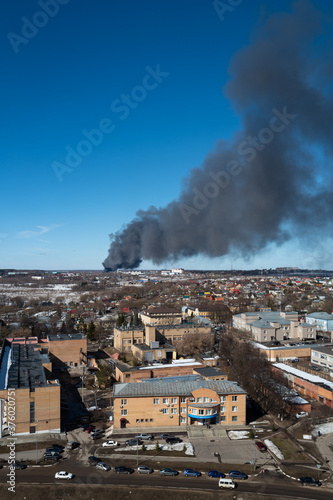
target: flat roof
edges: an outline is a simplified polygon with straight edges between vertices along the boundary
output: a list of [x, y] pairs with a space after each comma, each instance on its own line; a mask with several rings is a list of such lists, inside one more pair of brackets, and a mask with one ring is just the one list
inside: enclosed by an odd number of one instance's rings
[[58, 341], [71, 340], [75, 340], [84, 339], [85, 337], [85, 335], [81, 333], [74, 333], [68, 334], [61, 333], [57, 334], [52, 334], [48, 335], [48, 340], [51, 341]]

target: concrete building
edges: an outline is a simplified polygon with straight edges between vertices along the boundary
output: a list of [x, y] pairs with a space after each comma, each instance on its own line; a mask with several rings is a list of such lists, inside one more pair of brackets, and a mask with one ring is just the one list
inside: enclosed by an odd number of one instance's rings
[[114, 428], [157, 427], [183, 426], [185, 431], [187, 425], [219, 424], [231, 426], [236, 425], [244, 425], [246, 421], [246, 392], [234, 382], [223, 380], [205, 380], [197, 375], [183, 377], [175, 377], [149, 380], [142, 382], [135, 383], [115, 384], [113, 396], [114, 412]]
[[311, 324], [316, 326], [317, 330], [328, 332], [332, 332], [333, 330], [333, 314], [329, 314], [325, 312], [315, 312], [306, 315], [306, 319], [307, 323]]
[[328, 346], [320, 347], [312, 347], [311, 352], [311, 363], [318, 366], [324, 370], [324, 371], [329, 372], [333, 377], [333, 345]]
[[[0, 418], [0, 437], [7, 431], [10, 423], [15, 423], [15, 435], [19, 435], [48, 432], [60, 432], [60, 384], [58, 380], [47, 380], [45, 369], [51, 374], [51, 363], [49, 357], [45, 354], [41, 354], [36, 337], [26, 339], [6, 339], [3, 344], [0, 359], [0, 397], [2, 414]], [[10, 420], [9, 415], [14, 415], [14, 420]]]
[[261, 342], [280, 341], [291, 339], [316, 339], [316, 329], [314, 325], [307, 323], [298, 321], [298, 312], [286, 312], [264, 311], [262, 312], [249, 312], [238, 314], [233, 316], [233, 326], [237, 329], [250, 332], [255, 341]]

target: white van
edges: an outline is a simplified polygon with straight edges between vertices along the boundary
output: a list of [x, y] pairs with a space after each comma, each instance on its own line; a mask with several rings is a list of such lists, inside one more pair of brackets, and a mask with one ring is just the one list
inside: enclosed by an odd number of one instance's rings
[[231, 478], [220, 478], [219, 481], [219, 487], [222, 488], [226, 488], [233, 489], [237, 486], [236, 485]]

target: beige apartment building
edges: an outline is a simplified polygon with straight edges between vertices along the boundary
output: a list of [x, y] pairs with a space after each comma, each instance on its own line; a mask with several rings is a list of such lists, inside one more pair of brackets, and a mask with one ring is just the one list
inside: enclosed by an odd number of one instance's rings
[[160, 379], [154, 379], [135, 383], [115, 384], [113, 393], [114, 415], [114, 425], [116, 429], [142, 427], [146, 428], [153, 427], [158, 428], [183, 426], [185, 430], [187, 425], [244, 425], [246, 421], [246, 392], [234, 382], [223, 380], [205, 380], [195, 375], [185, 377], [175, 377]]
[[139, 313], [139, 317], [140, 317], [144, 325], [168, 325], [178, 324], [182, 322], [182, 312], [176, 310], [172, 308], [164, 307], [153, 307]]

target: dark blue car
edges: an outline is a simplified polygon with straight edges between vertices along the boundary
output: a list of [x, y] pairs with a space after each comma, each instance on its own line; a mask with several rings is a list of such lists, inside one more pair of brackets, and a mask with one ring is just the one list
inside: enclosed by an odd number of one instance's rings
[[214, 470], [213, 470], [208, 473], [208, 477], [217, 478], [224, 478], [225, 476], [225, 474], [221, 472]]
[[190, 468], [186, 469], [185, 469], [183, 473], [184, 476], [198, 477], [201, 476], [201, 472], [197, 471], [195, 471], [192, 469], [188, 469]]
[[245, 473], [241, 472], [237, 470], [234, 470], [229, 472], [229, 477], [233, 479], [242, 479], [244, 480], [248, 478], [248, 475]]

